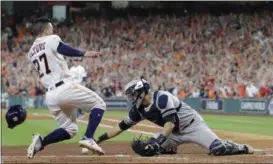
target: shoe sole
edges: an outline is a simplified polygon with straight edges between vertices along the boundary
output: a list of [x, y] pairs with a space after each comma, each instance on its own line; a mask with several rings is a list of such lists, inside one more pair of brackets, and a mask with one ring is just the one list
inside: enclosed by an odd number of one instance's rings
[[80, 146], [80, 147], [89, 149], [91, 151], [95, 154], [100, 155], [105, 155], [105, 151], [104, 153], [103, 150], [99, 150], [93, 146], [90, 145], [83, 142], [79, 142]]
[[31, 159], [34, 157], [34, 149], [36, 144], [39, 139], [39, 135], [35, 136], [35, 137], [32, 142], [28, 148], [27, 153], [28, 158]]

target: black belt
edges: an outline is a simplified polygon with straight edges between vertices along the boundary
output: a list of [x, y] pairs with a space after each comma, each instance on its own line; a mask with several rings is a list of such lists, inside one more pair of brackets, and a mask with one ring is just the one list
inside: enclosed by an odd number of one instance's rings
[[[64, 84], [64, 83], [65, 82], [61, 81], [55, 84], [55, 86], [56, 88]], [[47, 91], [50, 89], [46, 88], [46, 92]]]

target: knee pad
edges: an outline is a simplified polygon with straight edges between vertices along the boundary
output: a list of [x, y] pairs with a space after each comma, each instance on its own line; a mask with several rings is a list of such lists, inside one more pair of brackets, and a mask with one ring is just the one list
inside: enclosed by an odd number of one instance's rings
[[231, 148], [227, 146], [230, 146], [228, 145], [224, 142], [221, 140], [217, 139], [215, 140], [214, 140], [210, 146], [210, 154], [217, 156], [223, 155], [227, 155], [225, 154], [229, 151], [227, 150]]
[[74, 123], [72, 123], [67, 126], [63, 128], [70, 134], [71, 138], [75, 136], [76, 135], [78, 131], [78, 126]]

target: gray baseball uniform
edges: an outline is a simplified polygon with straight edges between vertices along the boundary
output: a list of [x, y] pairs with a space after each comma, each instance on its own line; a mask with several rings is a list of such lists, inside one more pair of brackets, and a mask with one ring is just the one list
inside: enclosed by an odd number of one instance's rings
[[181, 101], [170, 93], [165, 91], [157, 91], [152, 94], [152, 99], [151, 104], [147, 107], [142, 106], [138, 109], [135, 108], [135, 106], [129, 111], [129, 115], [123, 121], [128, 125], [132, 126], [141, 120], [146, 119], [162, 127], [164, 126], [167, 117], [171, 115], [175, 114], [175, 127], [172, 133], [168, 136], [166, 141], [162, 145], [163, 148], [172, 148], [184, 143], [195, 143], [200, 145], [208, 150], [211, 144], [214, 140], [219, 139], [215, 133], [208, 127], [201, 116], [195, 110], [185, 103]]

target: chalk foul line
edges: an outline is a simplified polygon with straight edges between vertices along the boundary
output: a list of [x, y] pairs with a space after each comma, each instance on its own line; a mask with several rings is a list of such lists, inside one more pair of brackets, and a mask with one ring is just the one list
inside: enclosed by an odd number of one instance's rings
[[[128, 131], [134, 133], [140, 134], [151, 135], [151, 136], [155, 135], [155, 133], [139, 130], [134, 130], [130, 129], [126, 131]], [[104, 124], [100, 123], [99, 126], [99, 127], [110, 128], [114, 128], [114, 126]], [[43, 116], [52, 117], [51, 115], [47, 114], [32, 113], [34, 114], [32, 115]], [[88, 124], [88, 121], [83, 120], [79, 119], [76, 120], [81, 123]], [[115, 120], [115, 123], [117, 121], [121, 121], [119, 120]], [[115, 119], [108, 119], [109, 122], [109, 120], [113, 120]], [[156, 127], [155, 125], [154, 127]]]

